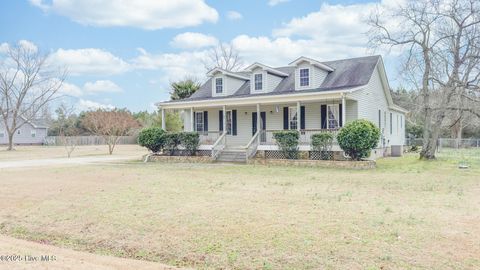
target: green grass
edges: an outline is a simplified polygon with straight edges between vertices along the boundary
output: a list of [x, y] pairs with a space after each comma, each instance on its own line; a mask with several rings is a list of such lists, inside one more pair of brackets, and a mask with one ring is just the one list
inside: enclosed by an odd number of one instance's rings
[[457, 169], [459, 161], [452, 156], [441, 157], [436, 161], [419, 161], [413, 154], [402, 158], [380, 159], [376, 170], [347, 170], [310, 168], [201, 164], [126, 163], [121, 165], [106, 165], [10, 171], [7, 178], [2, 177], [6, 172], [0, 172], [3, 183], [0, 195], [3, 199], [0, 203], [0, 232], [13, 236], [96, 253], [148, 260], [203, 269], [476, 269], [480, 268], [480, 214], [480, 164], [472, 160], [468, 170]]

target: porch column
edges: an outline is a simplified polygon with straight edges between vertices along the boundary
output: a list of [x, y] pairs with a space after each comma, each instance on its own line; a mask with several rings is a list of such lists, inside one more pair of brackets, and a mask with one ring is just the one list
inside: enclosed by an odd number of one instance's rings
[[346, 123], [346, 101], [345, 94], [342, 94], [342, 128]]
[[299, 100], [297, 103], [297, 130], [300, 131], [301, 129], [301, 106]]
[[190, 131], [193, 131], [191, 132], [195, 131], [194, 122], [194, 109], [192, 106], [190, 109]]
[[226, 107], [224, 104], [223, 109], [223, 132], [227, 133], [225, 132], [227, 132], [226, 127]]
[[162, 128], [164, 130], [166, 130], [166, 126], [165, 115], [165, 109], [162, 108], [161, 111]]
[[260, 108], [260, 104], [258, 104], [256, 105], [257, 115], [257, 132], [260, 131], [261, 127], [261, 121]]

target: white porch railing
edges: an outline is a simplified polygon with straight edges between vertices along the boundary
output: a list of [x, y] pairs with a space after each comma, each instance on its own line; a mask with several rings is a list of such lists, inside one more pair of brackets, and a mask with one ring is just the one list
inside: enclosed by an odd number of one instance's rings
[[199, 132], [199, 134], [200, 144], [205, 145], [212, 145], [217, 141], [221, 134], [221, 132], [217, 131], [208, 131], [204, 132]]
[[226, 132], [224, 132], [214, 143], [212, 146], [211, 155], [212, 159], [216, 160], [221, 151], [225, 148], [226, 140]]
[[260, 130], [258, 130], [253, 136], [249, 142], [246, 146], [246, 162], [248, 162], [248, 159], [252, 157], [256, 154], [257, 149], [260, 142], [260, 134], [264, 132]]
[[[335, 137], [334, 142], [335, 145], [336, 143], [336, 136], [339, 130], [340, 129], [306, 129], [300, 131], [299, 144], [300, 145], [310, 145], [311, 143], [311, 136], [315, 134], [324, 133], [333, 133]], [[273, 134], [278, 131], [283, 131], [281, 130], [265, 130], [261, 136], [260, 137], [260, 144], [263, 145], [272, 145], [276, 144]]]

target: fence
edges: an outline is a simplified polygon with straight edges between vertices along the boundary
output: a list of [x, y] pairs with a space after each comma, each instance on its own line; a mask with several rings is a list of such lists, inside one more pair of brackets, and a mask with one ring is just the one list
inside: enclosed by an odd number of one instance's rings
[[[74, 139], [76, 143], [76, 145], [105, 145], [106, 141], [103, 137], [99, 136], [76, 136], [68, 138], [71, 139], [69, 140]], [[45, 145], [54, 146], [62, 146], [63, 144], [63, 140], [61, 136], [48, 136], [47, 138], [46, 136], [44, 143]], [[120, 136], [117, 144], [137, 144], [137, 136]]]

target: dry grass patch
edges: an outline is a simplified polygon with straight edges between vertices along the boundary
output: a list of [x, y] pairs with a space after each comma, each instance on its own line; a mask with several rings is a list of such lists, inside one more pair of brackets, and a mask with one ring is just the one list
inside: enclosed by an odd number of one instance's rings
[[103, 165], [0, 172], [2, 181], [0, 213], [1, 231], [6, 234], [98, 253], [156, 261], [181, 266], [191, 266], [203, 269], [378, 269], [428, 269], [475, 269], [480, 267], [480, 211], [480, 164], [474, 164], [470, 170], [457, 170], [455, 161], [418, 162], [410, 156], [405, 158], [380, 160], [376, 170], [360, 171], [309, 168], [200, 164], [155, 164], [132, 163], [117, 165]]

